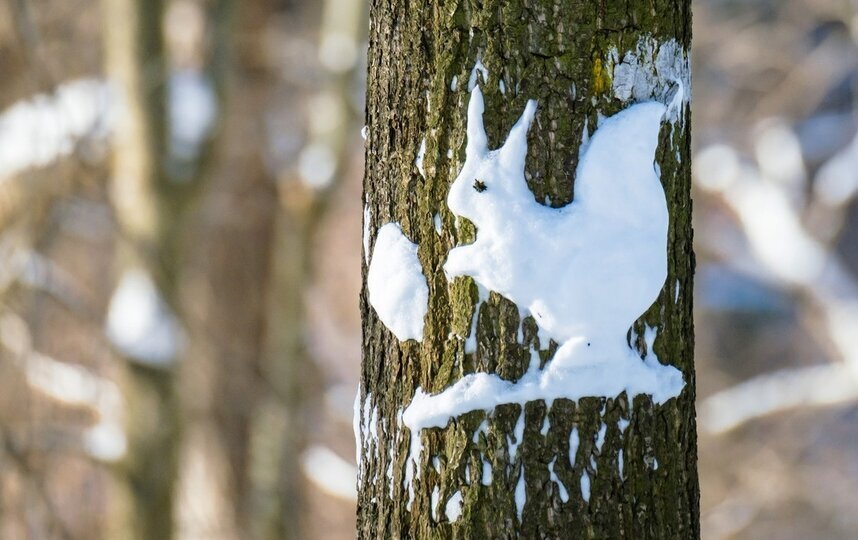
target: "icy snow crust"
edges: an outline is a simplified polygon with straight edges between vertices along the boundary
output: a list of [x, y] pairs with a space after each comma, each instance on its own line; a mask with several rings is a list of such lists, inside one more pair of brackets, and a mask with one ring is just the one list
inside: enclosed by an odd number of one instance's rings
[[402, 341], [409, 339], [422, 340], [424, 320], [428, 305], [428, 287], [417, 254], [417, 246], [406, 238], [397, 223], [388, 223], [380, 228], [377, 235], [372, 258], [369, 265], [367, 280], [369, 300], [382, 322]]
[[505, 296], [533, 316], [540, 330], [561, 344], [550, 364], [541, 370], [537, 361], [517, 383], [486, 373], [469, 374], [439, 394], [431, 395], [418, 388], [402, 419], [412, 434], [412, 461], [419, 460], [419, 429], [446, 426], [450, 419], [473, 410], [492, 411], [497, 405], [544, 400], [550, 405], [557, 398], [614, 397], [625, 391], [631, 399], [637, 394], [649, 394], [657, 404], [678, 396], [684, 385], [680, 370], [660, 363], [652, 350], [656, 331], [646, 328], [647, 355], [642, 359], [625, 338], [632, 324], [656, 299], [666, 280], [668, 214], [664, 192], [654, 165], [658, 134], [667, 109], [659, 102], [638, 103], [603, 121], [591, 138], [576, 171], [575, 198], [568, 206], [556, 209], [537, 204], [524, 178], [528, 130], [537, 108], [532, 99], [500, 149], [489, 151], [482, 119], [484, 104], [479, 86], [472, 90], [468, 113], [466, 160], [451, 188], [447, 200], [450, 211], [473, 222], [478, 230], [475, 243], [453, 248], [444, 267], [447, 277], [470, 276], [481, 286]]

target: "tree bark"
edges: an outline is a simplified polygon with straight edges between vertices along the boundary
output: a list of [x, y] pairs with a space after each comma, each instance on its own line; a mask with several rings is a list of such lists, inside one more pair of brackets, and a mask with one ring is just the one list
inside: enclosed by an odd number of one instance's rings
[[[436, 394], [469, 372], [490, 372], [515, 381], [528, 369], [530, 345], [538, 344], [534, 319], [520, 320], [517, 306], [494, 292], [482, 304], [470, 277], [449, 282], [441, 269], [450, 248], [474, 241], [474, 228], [451, 214], [446, 205], [447, 189], [464, 161], [468, 83], [477, 58], [488, 68], [488, 77], [476, 76], [486, 100], [485, 124], [490, 148], [497, 148], [530, 99], [538, 99], [539, 108], [528, 138], [527, 179], [536, 200], [558, 208], [573, 200], [575, 173], [584, 132], [592, 135], [601, 115], [609, 116], [637, 101], [672, 98], [656, 71], [656, 55], [667, 42], [674, 42], [686, 63], [691, 37], [690, 1], [597, 2], [533, 0], [438, 0], [429, 3], [406, 0], [371, 1], [365, 188], [370, 244], [380, 226], [397, 221], [417, 249], [430, 292], [423, 342], [398, 341], [374, 313], [364, 286], [360, 302], [363, 318], [363, 361], [356, 417], [359, 447], [358, 537], [363, 538], [699, 538], [699, 499], [696, 461], [695, 386], [693, 360], [692, 286], [693, 268], [690, 186], [690, 111], [685, 103], [680, 120], [663, 124], [656, 158], [669, 209], [668, 276], [658, 300], [635, 324], [636, 335], [643, 335], [644, 323], [659, 330], [654, 348], [661, 361], [681, 369], [686, 384], [680, 396], [658, 406], [647, 396], [568, 400], [503, 405], [488, 414], [478, 409], [453, 419], [446, 428], [422, 430], [423, 449], [410, 512], [404, 482], [410, 435], [398, 419], [419, 386]], [[631, 51], [657, 83], [649, 95], [618, 90], [615, 69]], [[462, 517], [450, 524], [444, 506], [458, 490], [463, 498]], [[477, 352], [466, 355], [461, 337], [470, 333], [476, 316]], [[526, 501], [519, 517], [515, 491], [523, 470]], [[414, 160], [425, 137], [424, 180]], [[568, 492], [567, 502], [549, 473], [549, 464]], [[570, 458], [570, 436], [574, 429], [580, 442]], [[557, 347], [553, 342], [541, 355], [545, 363]], [[440, 215], [441, 233], [436, 233], [432, 217]], [[524, 431], [514, 429], [523, 414]]]

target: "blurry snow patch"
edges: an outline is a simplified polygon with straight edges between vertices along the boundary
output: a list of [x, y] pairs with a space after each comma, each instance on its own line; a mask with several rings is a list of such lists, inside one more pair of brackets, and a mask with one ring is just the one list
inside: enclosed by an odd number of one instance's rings
[[128, 357], [141, 362], [158, 366], [165, 366], [173, 362], [179, 350], [181, 339], [181, 333], [176, 320], [169, 308], [159, 295], [155, 285], [147, 273], [137, 268], [125, 272], [111, 298], [107, 318], [107, 336], [116, 348]]
[[317, 189], [322, 189], [330, 185], [333, 179], [336, 168], [336, 156], [329, 145], [322, 143], [313, 143], [305, 147], [301, 152], [299, 156], [299, 170], [301, 177], [308, 186]]
[[701, 424], [710, 433], [721, 433], [732, 429], [750, 420], [778, 412], [811, 405], [828, 405], [852, 400], [858, 398], [858, 374], [847, 364], [832, 364], [804, 368], [786, 369], [756, 377], [717, 393], [703, 400], [700, 408]]
[[816, 176], [814, 184], [814, 193], [822, 202], [830, 206], [839, 206], [845, 204], [858, 193], [858, 136], [856, 136], [849, 145], [838, 153], [822, 166]]
[[84, 138], [105, 139], [113, 122], [111, 114], [114, 98], [107, 83], [97, 79], [81, 79], [62, 84], [51, 94], [41, 94], [15, 104], [0, 114], [0, 178], [11, 176], [29, 168], [45, 166], [59, 158], [73, 153], [78, 143]]
[[318, 54], [320, 63], [326, 68], [335, 73], [342, 73], [347, 71], [355, 65], [358, 57], [358, 48], [354, 38], [350, 35], [340, 32], [327, 32], [322, 38]]
[[301, 465], [304, 475], [323, 491], [336, 497], [351, 501], [357, 500], [356, 482], [357, 474], [356, 468], [327, 447], [316, 445], [312, 445], [301, 455]]
[[86, 429], [82, 436], [83, 449], [93, 458], [104, 461], [116, 461], [125, 454], [127, 443], [121, 422], [123, 407], [122, 395], [116, 383], [82, 366], [63, 362], [31, 350], [32, 340], [25, 322], [18, 317], [7, 313], [0, 320], [0, 342], [13, 354], [13, 358], [18, 361], [29, 386], [50, 398], [71, 406], [87, 407], [96, 413], [97, 423]]
[[428, 289], [417, 254], [417, 245], [408, 240], [397, 223], [388, 223], [379, 229], [376, 239], [372, 259], [369, 266], [367, 281], [370, 302], [381, 320], [396, 336], [401, 341], [409, 339], [422, 340], [424, 319], [428, 306]]
[[191, 69], [183, 69], [172, 73], [169, 82], [170, 151], [174, 157], [184, 160], [194, 159], [198, 154], [201, 146], [211, 133], [218, 112], [217, 101], [211, 81], [199, 71]]
[[824, 247], [806, 231], [786, 190], [775, 182], [765, 180], [758, 171], [749, 165], [742, 164], [734, 150], [722, 145], [702, 149], [695, 159], [693, 167], [698, 184], [705, 190], [721, 194], [737, 216], [742, 225], [753, 253], [770, 273], [778, 279], [792, 285], [807, 283], [818, 277], [824, 266], [826, 254]]
[[702, 149], [693, 157], [692, 166], [696, 183], [706, 190], [715, 191], [722, 191], [729, 187], [739, 176], [741, 167], [738, 155], [732, 147], [722, 144], [715, 144]]
[[787, 123], [782, 119], [770, 119], [758, 125], [755, 143], [755, 155], [761, 172], [764, 177], [783, 186], [792, 194], [796, 195], [804, 188], [806, 173], [800, 143], [798, 137]]

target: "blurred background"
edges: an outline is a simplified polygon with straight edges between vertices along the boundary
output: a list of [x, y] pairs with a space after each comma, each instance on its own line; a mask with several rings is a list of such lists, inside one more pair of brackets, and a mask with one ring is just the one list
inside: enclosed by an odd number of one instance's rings
[[[357, 0], [247, 0], [236, 10], [228, 0], [1, 0], [0, 13], [0, 539], [111, 539], [135, 493], [135, 472], [157, 483], [176, 480], [174, 527], [178, 538], [353, 538], [356, 470], [351, 418], [360, 360], [361, 195], [367, 6]], [[858, 2], [847, 0], [698, 0], [694, 6], [694, 187], [697, 272], [695, 293], [703, 537], [709, 539], [858, 539]], [[134, 459], [148, 444], [164, 452], [157, 464]], [[143, 92], [120, 94], [104, 83], [110, 77]], [[141, 189], [144, 174], [156, 175], [155, 189]], [[179, 432], [181, 444], [157, 446]], [[130, 418], [139, 434], [122, 431]], [[136, 43], [122, 36], [139, 30]]]

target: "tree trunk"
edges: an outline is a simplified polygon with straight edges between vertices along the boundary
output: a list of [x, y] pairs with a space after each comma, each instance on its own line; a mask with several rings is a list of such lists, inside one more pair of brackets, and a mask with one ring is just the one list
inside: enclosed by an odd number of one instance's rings
[[[370, 304], [366, 284], [361, 297], [364, 336], [362, 372], [355, 419], [359, 448], [358, 537], [363, 538], [455, 537], [470, 538], [699, 538], [692, 306], [693, 268], [690, 186], [690, 135], [688, 57], [691, 27], [690, 1], [653, 0], [618, 3], [535, 0], [432, 1], [378, 0], [371, 1], [365, 188], [367, 250], [381, 225], [395, 221], [414, 244], [430, 291], [422, 342], [397, 340]], [[475, 229], [448, 209], [446, 196], [464, 161], [469, 88], [478, 83], [485, 98], [485, 125], [490, 149], [499, 147], [530, 99], [538, 100], [538, 109], [528, 137], [527, 182], [536, 200], [557, 208], [572, 201], [580, 149], [602, 120], [637, 102], [654, 99], [673, 106], [677, 118], [662, 124], [656, 161], [668, 205], [667, 278], [658, 299], [634, 325], [632, 336], [643, 336], [645, 325], [658, 329], [654, 349], [662, 363], [678, 367], [686, 383], [678, 397], [659, 405], [648, 395], [596, 397], [506, 404], [458, 415], [444, 428], [421, 429], [422, 452], [414, 456], [412, 436], [401, 420], [418, 387], [435, 395], [469, 373], [490, 372], [514, 382], [528, 370], [531, 347], [538, 350], [545, 366], [558, 345], [540, 346], [533, 317], [520, 317], [519, 307], [493, 291], [484, 298], [471, 278], [446, 279], [442, 267], [451, 248], [474, 241]], [[412, 480], [413, 500], [409, 508], [408, 455], [418, 458], [420, 470]], [[475, 352], [463, 338], [476, 332]], [[425, 139], [425, 152], [419, 167], [415, 160]], [[642, 354], [647, 347], [642, 339], [632, 339]], [[478, 58], [488, 73], [473, 69]], [[454, 510], [461, 495], [461, 516]]]
[[[175, 295], [175, 267], [170, 264], [175, 242], [159, 192], [166, 183], [161, 171], [166, 149], [166, 131], [165, 96], [166, 68], [161, 30], [163, 2], [159, 1], [143, 4], [128, 0], [104, 0], [106, 70], [118, 89], [122, 106], [114, 138], [112, 200], [121, 235], [119, 264], [123, 272], [137, 271], [156, 284], [159, 297], [172, 305]], [[175, 377], [175, 357], [155, 362], [124, 350], [119, 346], [118, 351], [127, 362], [122, 385], [126, 406], [124, 410], [127, 451], [119, 467], [122, 494], [116, 521], [112, 523], [110, 535], [117, 538], [168, 539], [172, 537], [173, 486], [177, 471], [177, 446], [179, 435], [179, 410], [174, 387]], [[124, 306], [130, 310], [139, 306]]]

